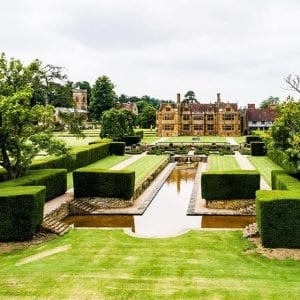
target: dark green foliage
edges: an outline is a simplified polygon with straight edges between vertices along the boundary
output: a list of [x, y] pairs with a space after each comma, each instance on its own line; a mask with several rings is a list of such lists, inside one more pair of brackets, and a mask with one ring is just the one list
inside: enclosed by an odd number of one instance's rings
[[272, 189], [275, 190], [299, 190], [300, 192], [300, 182], [298, 179], [291, 176], [286, 173], [282, 170], [273, 170], [271, 171]]
[[215, 171], [203, 172], [201, 178], [202, 193], [202, 197], [207, 200], [222, 199], [254, 199], [256, 190], [259, 190], [260, 186], [260, 175], [258, 171], [235, 170], [233, 171]]
[[0, 190], [7, 188], [11, 188], [23, 186], [46, 186], [46, 190], [45, 201], [51, 200], [57, 196], [64, 194], [67, 188], [67, 171], [64, 169], [45, 169], [39, 170], [29, 171], [29, 174], [22, 177], [4, 182], [0, 184]]
[[125, 142], [126, 146], [131, 146], [131, 145], [139, 143], [141, 141], [141, 137], [139, 136], [125, 136], [125, 137], [120, 140], [120, 141]]
[[277, 150], [273, 149], [274, 150], [268, 150], [267, 155], [271, 160], [283, 168], [286, 172], [294, 173], [298, 172], [297, 171], [296, 165], [291, 162], [289, 162], [289, 160], [288, 156], [285, 152], [281, 150]]
[[256, 136], [252, 135], [251, 137], [251, 135], [249, 136], [244, 137], [246, 138], [246, 144], [250, 144], [250, 143], [255, 141], [259, 141], [261, 142], [262, 140], [260, 136]]
[[124, 199], [129, 200], [133, 195], [134, 191], [135, 177], [135, 171], [122, 170], [114, 171], [110, 170], [96, 169], [82, 168], [73, 172], [74, 192], [74, 197], [115, 197]]
[[250, 147], [251, 155], [254, 156], [265, 156], [266, 154], [266, 149], [265, 144], [264, 142], [260, 142], [254, 141], [250, 143]]
[[57, 168], [65, 168], [70, 172], [78, 168], [88, 165], [97, 161], [109, 155], [109, 143], [97, 143], [92, 145], [77, 147], [71, 151], [71, 156], [59, 157], [51, 157], [35, 161], [33, 163], [30, 168], [32, 170], [36, 169]]
[[2, 182], [6, 180], [8, 180], [8, 175], [6, 170], [5, 169], [1, 169], [0, 167], [0, 182]]
[[0, 188], [0, 241], [13, 241], [30, 239], [39, 229], [42, 223], [43, 217], [43, 212], [45, 197], [45, 187], [39, 186], [33, 187], [24, 187]]
[[119, 155], [121, 156], [125, 154], [125, 143], [123, 142], [111, 142], [109, 145], [109, 151], [110, 155]]
[[296, 191], [265, 191], [261, 190], [256, 192], [256, 208], [257, 222], [262, 242], [265, 247], [276, 248], [300, 248], [300, 189]]

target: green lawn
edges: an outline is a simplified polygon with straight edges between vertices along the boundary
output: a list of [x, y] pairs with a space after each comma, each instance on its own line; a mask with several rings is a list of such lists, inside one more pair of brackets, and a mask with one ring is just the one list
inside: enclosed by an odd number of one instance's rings
[[[88, 165], [88, 167], [93, 168], [108, 169], [121, 162], [131, 157], [130, 155], [125, 155], [123, 156], [109, 156], [102, 159], [92, 164]], [[69, 172], [67, 175], [67, 188], [69, 189], [73, 187], [73, 179], [72, 172]]]
[[239, 165], [234, 157], [235, 156], [226, 156], [214, 155], [210, 155], [208, 158], [208, 167], [209, 171], [221, 171], [236, 170], [240, 169], [240, 166]]
[[252, 164], [260, 173], [271, 188], [272, 185], [271, 182], [271, 171], [274, 170], [282, 170], [282, 168], [276, 164], [266, 156], [247, 156], [249, 160]]
[[131, 170], [135, 171], [135, 183], [136, 187], [139, 184], [152, 172], [165, 160], [167, 156], [165, 155], [158, 155], [160, 156], [152, 155], [148, 155], [141, 158], [135, 162], [126, 167], [126, 170]]
[[[257, 254], [247, 251], [253, 247], [247, 240], [243, 239], [241, 231], [192, 231], [180, 237], [161, 239], [145, 239], [131, 237], [118, 230], [73, 230], [64, 236], [43, 244], [5, 254], [0, 255], [0, 299], [144, 299], [249, 299], [253, 300], [270, 299], [299, 299], [300, 261], [268, 259]], [[32, 262], [17, 266], [15, 264], [30, 256], [46, 252], [64, 246], [67, 250]]]
[[[227, 142], [226, 137], [212, 136], [200, 136], [200, 138], [199, 142]], [[191, 142], [195, 142], [192, 140], [193, 136], [179, 136], [177, 137], [172, 137], [168, 138], [165, 142], [184, 142], [186, 143]]]
[[239, 137], [234, 137], [234, 140], [238, 143], [244, 143], [245, 141], [245, 136], [237, 136]]
[[150, 144], [155, 142], [159, 140], [161, 138], [159, 137], [145, 137], [140, 141], [147, 144]]

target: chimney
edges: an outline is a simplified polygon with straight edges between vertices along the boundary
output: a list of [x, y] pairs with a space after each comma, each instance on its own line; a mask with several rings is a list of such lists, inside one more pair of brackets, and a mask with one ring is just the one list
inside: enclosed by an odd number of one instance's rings
[[248, 109], [255, 109], [255, 104], [248, 104]]
[[217, 93], [217, 103], [220, 103], [221, 102], [220, 93]]
[[177, 104], [180, 104], [180, 93], [177, 93]]

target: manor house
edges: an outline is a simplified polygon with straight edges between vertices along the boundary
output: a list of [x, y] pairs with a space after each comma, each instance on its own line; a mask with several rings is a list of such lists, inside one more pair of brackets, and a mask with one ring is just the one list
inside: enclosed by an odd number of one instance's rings
[[202, 104], [195, 99], [189, 100], [185, 99], [181, 102], [180, 98], [180, 94], [177, 94], [177, 103], [165, 103], [161, 104], [156, 117], [156, 123], [158, 132], [158, 136], [164, 137], [171, 136], [180, 136], [184, 135], [189, 136], [206, 136], [210, 135], [215, 136], [238, 136], [244, 134], [245, 129], [245, 111], [238, 109], [237, 103], [222, 102], [218, 92], [216, 103]]

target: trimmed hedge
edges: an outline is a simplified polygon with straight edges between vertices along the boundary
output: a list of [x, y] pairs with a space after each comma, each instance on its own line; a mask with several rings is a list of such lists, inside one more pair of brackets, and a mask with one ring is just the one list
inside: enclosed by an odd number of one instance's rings
[[264, 156], [266, 155], [266, 151], [265, 144], [264, 142], [258, 142], [254, 141], [256, 142], [251, 142], [250, 145], [250, 150], [251, 156]]
[[261, 143], [262, 139], [260, 136], [250, 135], [245, 137], [246, 143], [247, 144], [251, 144], [249, 143], [256, 141], [260, 141]]
[[271, 160], [283, 168], [286, 172], [291, 173], [296, 173], [297, 171], [297, 167], [292, 163], [288, 161], [288, 157], [286, 153], [280, 150], [268, 150], [267, 155]]
[[300, 190], [296, 191], [265, 191], [261, 190], [256, 192], [256, 214], [257, 222], [263, 246], [273, 248], [277, 248], [281, 247], [286, 248], [300, 248]]
[[34, 161], [30, 167], [31, 170], [42, 169], [62, 168], [66, 169], [70, 172], [78, 168], [80, 168], [95, 162], [109, 155], [109, 143], [97, 143], [87, 146], [77, 147], [71, 150], [71, 156], [53, 157], [47, 157], [47, 158]]
[[67, 171], [64, 169], [45, 169], [39, 170], [29, 171], [29, 174], [19, 178], [7, 181], [0, 183], [0, 190], [8, 188], [12, 188], [22, 186], [45, 186], [46, 188], [45, 201], [51, 200], [57, 196], [64, 194], [67, 189]]
[[300, 192], [300, 181], [297, 179], [289, 175], [282, 170], [272, 170], [271, 173], [272, 189], [275, 190], [299, 190]]
[[139, 143], [141, 141], [141, 137], [139, 136], [125, 136], [127, 137], [123, 137], [123, 138], [117, 141], [121, 142], [125, 142], [126, 146], [131, 146], [131, 145]]
[[109, 145], [109, 154], [112, 155], [118, 155], [123, 156], [125, 153], [125, 143], [123, 142], [111, 142]]
[[111, 170], [97, 169], [81, 168], [73, 172], [74, 192], [74, 197], [113, 197], [122, 198], [128, 200], [132, 197], [134, 192], [135, 178], [135, 171], [121, 170], [115, 171]]
[[202, 197], [207, 200], [230, 199], [254, 199], [256, 190], [259, 190], [260, 186], [260, 174], [258, 171], [240, 170], [235, 170], [233, 171], [213, 171], [203, 172], [201, 178], [202, 193]]
[[32, 238], [34, 234], [38, 231], [42, 223], [43, 217], [43, 212], [45, 196], [45, 187], [36, 186], [34, 187], [24, 187], [4, 188], [0, 189], [0, 241], [9, 241], [24, 240]]

